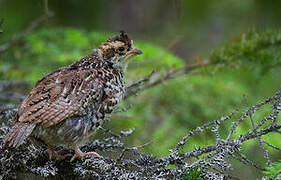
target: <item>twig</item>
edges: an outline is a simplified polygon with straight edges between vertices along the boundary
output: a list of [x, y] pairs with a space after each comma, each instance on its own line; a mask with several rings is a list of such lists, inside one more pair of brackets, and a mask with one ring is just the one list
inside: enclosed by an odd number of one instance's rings
[[[272, 123], [270, 124], [274, 125], [275, 123], [275, 119], [277, 119], [276, 116], [277, 118], [279, 111], [280, 113], [281, 107], [280, 101], [281, 97], [281, 87], [278, 92], [272, 97], [271, 97], [264, 101], [265, 102], [269, 102], [273, 100], [275, 100], [274, 104], [272, 108], [273, 109], [271, 114], [267, 116], [261, 121], [260, 122], [253, 130], [253, 131], [260, 128], [264, 123], [270, 120], [272, 120]], [[278, 131], [277, 129], [276, 131]], [[278, 103], [280, 104], [277, 104]]]
[[281, 148], [278, 147], [269, 143], [265, 140], [263, 140], [264, 143], [273, 148], [277, 150], [281, 151]]
[[0, 54], [4, 52], [10, 48], [11, 47], [17, 44], [21, 41], [23, 37], [29, 34], [37, 27], [43, 22], [45, 21], [54, 15], [54, 13], [48, 10], [48, 0], [44, 0], [44, 14], [31, 22], [30, 24], [23, 32], [19, 33], [19, 35], [9, 42], [6, 43], [0, 46]]
[[225, 175], [226, 180], [227, 179], [232, 179], [239, 180], [241, 179], [236, 176], [230, 174], [226, 174], [226, 172], [224, 172], [218, 169], [219, 168], [211, 167], [212, 169], [220, 173], [221, 174]]
[[137, 95], [138, 92], [144, 89], [143, 88], [144, 83], [148, 82], [155, 73], [153, 70], [149, 75], [139, 80], [135, 81], [132, 82], [128, 84], [126, 88], [126, 92], [124, 96], [124, 100], [125, 99], [132, 95]]
[[[202, 164], [205, 160], [212, 158], [218, 154], [218, 152], [214, 152], [210, 153], [196, 161], [190, 164], [185, 164], [185, 168], [188, 169], [193, 167], [197, 167]], [[210, 164], [208, 163], [207, 163], [208, 165]]]
[[121, 135], [113, 132], [111, 130], [103, 128], [104, 127], [100, 126], [99, 129], [106, 133], [108, 133], [113, 136], [119, 138], [121, 138]]
[[266, 169], [264, 168], [250, 160], [244, 155], [240, 153], [236, 153], [240, 156], [238, 157], [235, 155], [230, 153], [229, 155], [235, 159], [239, 160], [241, 162], [246, 165], [250, 165], [254, 167], [263, 171]]
[[[265, 147], [263, 143], [263, 139], [259, 136], [257, 137], [261, 147], [264, 153], [264, 156], [266, 160], [268, 166], [272, 167], [272, 163], [269, 157], [268, 151]], [[252, 116], [252, 112], [250, 110], [249, 115], [251, 122], [254, 133], [256, 133], [255, 124], [255, 123]], [[245, 102], [248, 108], [250, 108], [249, 104], [247, 100], [246, 95], [243, 95]]]
[[273, 132], [280, 129], [281, 128], [281, 124], [276, 124], [278, 125], [271, 126], [265, 129], [263, 129], [259, 131], [255, 132], [257, 133], [250, 132], [239, 137], [239, 141], [243, 142], [257, 137], [260, 136], [267, 134], [270, 132]]
[[126, 112], [132, 108], [135, 102], [135, 97], [128, 106], [123, 108], [118, 108], [113, 111], [112, 114], [114, 114], [122, 112]]
[[185, 67], [180, 69], [174, 70], [167, 72], [163, 75], [162, 76], [160, 72], [153, 72], [149, 75], [137, 81], [133, 82], [132, 82], [128, 85], [126, 89], [127, 89], [124, 99], [128, 98], [129, 96], [134, 95], [141, 91], [145, 89], [149, 89], [150, 88], [158, 85], [161, 84], [166, 81], [182, 75], [188, 74], [192, 72], [193, 70], [206, 66], [210, 65], [212, 64], [207, 61], [205, 61], [200, 64], [196, 64], [188, 66]]
[[273, 117], [272, 124], [275, 124], [277, 120], [277, 118], [276, 118], [281, 109], [281, 91], [280, 89], [279, 93], [278, 93], [274, 96], [275, 102], [273, 105], [273, 111], [272, 115]]
[[[260, 103], [256, 105], [251, 107], [252, 108], [248, 108], [248, 109], [233, 125], [228, 135], [227, 140], [231, 139], [230, 138], [234, 133], [237, 127], [250, 113], [250, 112], [253, 113], [261, 107], [266, 104], [270, 102], [275, 98], [273, 97], [269, 97], [271, 98], [268, 98]], [[258, 128], [260, 126], [258, 125], [254, 130]]]
[[182, 141], [179, 141], [175, 147], [172, 152], [175, 152], [179, 150], [186, 142], [189, 137], [197, 134], [201, 132], [206, 129], [210, 128], [212, 125], [216, 125], [216, 124], [218, 125], [225, 121], [226, 120], [230, 119], [237, 111], [238, 110], [234, 110], [234, 111], [229, 114], [229, 115], [221, 117], [221, 119], [212, 121], [212, 122], [205, 123], [205, 124], [187, 133], [181, 140]]
[[[259, 136], [265, 135], [271, 132], [273, 132], [277, 129], [279, 129], [281, 128], [281, 124], [277, 124], [279, 125], [272, 126], [262, 130], [255, 132], [257, 133], [250, 132], [246, 134], [242, 135], [238, 138], [234, 140], [225, 142], [225, 145], [234, 146], [236, 146], [244, 142], [258, 137]], [[203, 148], [199, 148], [193, 151], [184, 153], [177, 156], [180, 158], [184, 158], [187, 159], [191, 157], [197, 157], [202, 155], [203, 154], [211, 152], [215, 150], [216, 150], [217, 146], [215, 145], [210, 145]], [[169, 157], [166, 157], [166, 159], [169, 159]]]
[[127, 85], [127, 89], [128, 87], [129, 89], [137, 86], [146, 82], [147, 81], [149, 81], [152, 76], [155, 72], [156, 71], [152, 71], [149, 75], [139, 80], [135, 81], [132, 82]]
[[150, 143], [151, 145], [151, 141], [149, 142], [148, 142], [142, 145], [132, 147], [128, 147], [124, 148], [119, 156], [116, 161], [119, 162], [124, 156], [126, 151], [130, 151], [133, 150], [134, 151], [149, 145]]
[[200, 63], [202, 64], [196, 64], [188, 66], [178, 70], [171, 71], [165, 74], [162, 78], [158, 79], [153, 82], [146, 85], [146, 88], [149, 88], [157, 85], [162, 83], [167, 80], [172, 79], [178, 76], [190, 73], [192, 70], [205, 66], [206, 66], [211, 64], [207, 61], [205, 62]]

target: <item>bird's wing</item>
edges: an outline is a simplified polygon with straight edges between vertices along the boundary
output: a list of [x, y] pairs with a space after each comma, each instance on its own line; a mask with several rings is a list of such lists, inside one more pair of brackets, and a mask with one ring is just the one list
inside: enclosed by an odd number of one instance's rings
[[30, 93], [28, 97], [24, 100], [19, 109], [18, 114], [18, 122], [31, 122], [37, 124], [41, 124], [45, 127], [49, 127], [58, 123], [74, 115], [77, 115], [83, 104], [83, 101], [86, 101], [89, 96], [94, 97], [96, 101], [101, 97], [100, 95], [102, 92], [102, 85], [97, 77], [93, 72], [91, 73], [87, 70], [78, 70], [80, 71], [69, 69], [61, 69], [51, 74], [50, 74], [38, 82]]

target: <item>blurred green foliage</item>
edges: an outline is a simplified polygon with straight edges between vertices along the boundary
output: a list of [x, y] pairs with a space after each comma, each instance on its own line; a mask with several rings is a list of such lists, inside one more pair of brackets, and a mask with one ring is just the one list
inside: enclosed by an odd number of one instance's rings
[[[87, 54], [91, 53], [92, 50], [105, 41], [114, 35], [109, 33], [95, 32], [86, 32], [82, 30], [67, 28], [62, 28], [58, 29], [49, 29], [40, 31], [32, 34], [24, 38], [24, 46], [16, 47], [11, 51], [10, 51], [2, 57], [0, 71], [1, 79], [8, 79], [12, 80], [21, 79], [27, 80], [33, 83], [37, 80], [53, 70], [71, 63], [81, 58]], [[166, 69], [170, 67], [178, 68], [183, 66], [183, 61], [179, 58], [167, 52], [162, 48], [158, 46], [143, 42], [137, 42], [134, 44], [145, 52], [145, 54], [136, 58], [136, 63], [149, 59], [150, 63], [146, 67], [140, 70], [144, 73], [149, 73], [153, 70], [157, 70]], [[140, 69], [136, 69], [137, 72]]]
[[193, 169], [187, 172], [187, 173], [182, 176], [182, 180], [204, 180], [204, 179], [200, 177], [201, 172], [196, 169]]
[[266, 176], [266, 177], [274, 179], [278, 178], [278, 174], [280, 178], [281, 168], [281, 161], [276, 161], [278, 162], [274, 162], [272, 165], [272, 167], [267, 166], [266, 169], [268, 171], [264, 171], [264, 173]]
[[224, 62], [227, 64], [234, 66], [241, 64], [249, 68], [249, 70], [258, 72], [263, 74], [268, 72], [272, 68], [281, 67], [281, 35], [280, 31], [275, 30], [275, 31], [270, 30], [262, 33], [258, 33], [254, 31], [244, 34], [235, 40], [230, 44], [220, 49], [213, 51], [210, 57], [211, 62]]

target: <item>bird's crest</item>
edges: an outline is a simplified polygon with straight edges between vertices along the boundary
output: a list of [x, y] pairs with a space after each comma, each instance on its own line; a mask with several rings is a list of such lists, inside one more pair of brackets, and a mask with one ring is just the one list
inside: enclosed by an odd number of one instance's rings
[[127, 33], [126, 32], [122, 30], [121, 32], [120, 30], [120, 35], [117, 36], [109, 39], [107, 42], [111, 42], [118, 41], [124, 42], [128, 47], [131, 47], [132, 44], [130, 43], [132, 43], [130, 38], [129, 38]]

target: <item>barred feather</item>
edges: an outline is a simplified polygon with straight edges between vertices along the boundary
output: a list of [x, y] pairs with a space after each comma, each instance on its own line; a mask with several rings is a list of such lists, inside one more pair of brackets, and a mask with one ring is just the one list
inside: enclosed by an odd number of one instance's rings
[[17, 122], [10, 130], [6, 137], [4, 141], [4, 146], [12, 147], [16, 148], [20, 146], [20, 145], [24, 143], [25, 139], [31, 134], [36, 124], [31, 123], [27, 123]]

